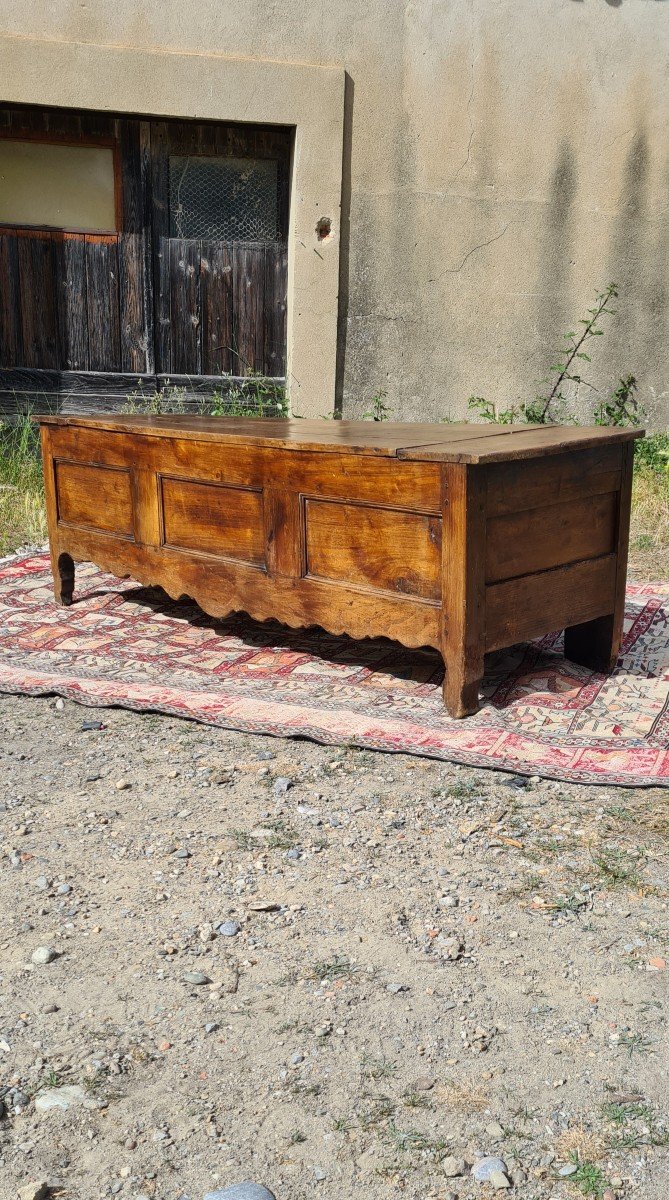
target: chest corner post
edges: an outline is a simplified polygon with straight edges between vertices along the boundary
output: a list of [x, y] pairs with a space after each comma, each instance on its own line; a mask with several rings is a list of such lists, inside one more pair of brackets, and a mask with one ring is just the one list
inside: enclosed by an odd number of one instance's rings
[[452, 717], [461, 718], [477, 711], [484, 666], [485, 632], [485, 590], [487, 467], [475, 464], [447, 462], [442, 464], [442, 650], [445, 666], [443, 693], [446, 708]]

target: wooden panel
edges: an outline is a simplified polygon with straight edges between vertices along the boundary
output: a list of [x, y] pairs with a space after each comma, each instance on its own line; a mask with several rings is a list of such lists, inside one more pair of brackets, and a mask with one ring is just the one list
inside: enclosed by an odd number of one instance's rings
[[58, 312], [60, 335], [61, 366], [67, 371], [89, 371], [89, 361], [85, 236], [73, 235], [63, 239], [58, 248]]
[[117, 371], [121, 369], [118, 280], [118, 250], [116, 238], [103, 240], [86, 236], [86, 263], [88, 332], [89, 344], [89, 363], [91, 371]]
[[445, 663], [445, 674], [443, 688], [444, 701], [451, 717], [460, 718], [477, 710], [483, 674], [485, 639], [485, 593], [484, 577], [486, 546], [486, 518], [487, 472], [485, 468], [477, 468], [448, 463], [443, 465], [443, 515], [442, 610], [443, 634], [442, 644]]
[[79, 140], [82, 136], [82, 115], [76, 112], [65, 110], [47, 110], [45, 114], [47, 127], [49, 135], [74, 141]]
[[133, 510], [134, 534], [135, 541], [156, 547], [161, 544], [161, 534], [159, 478], [155, 472], [142, 465], [135, 465], [131, 473], [131, 483]]
[[[264, 489], [263, 498], [267, 570], [274, 575], [282, 575], [297, 579], [304, 574], [302, 502], [299, 494], [285, 487], [270, 486]], [[272, 476], [270, 483], [275, 486], [278, 481]]]
[[439, 601], [441, 594], [441, 520], [437, 517], [387, 508], [305, 499], [305, 518], [306, 572], [313, 577], [361, 585], [372, 589]]
[[286, 364], [286, 339], [287, 281], [287, 247], [278, 243], [267, 244], [265, 256], [264, 332], [264, 348], [263, 371], [268, 377], [279, 377], [284, 375]]
[[605, 445], [544, 460], [494, 464], [488, 468], [488, 517], [497, 516], [569, 500], [574, 500], [619, 490], [620, 480], [622, 445]]
[[[169, 428], [165, 419], [160, 419], [166, 434], [157, 438], [124, 431], [128, 417], [121, 414], [105, 419], [70, 418], [61, 424], [57, 417], [52, 432], [58, 454], [64, 457], [79, 455], [118, 466], [132, 461], [133, 450], [150, 469], [200, 479], [281, 491], [297, 490], [329, 498], [375, 501], [380, 499], [393, 508], [415, 509], [440, 516], [440, 468], [437, 464], [401, 463], [388, 459], [362, 456], [334, 461], [331, 456], [303, 451], [296, 455], [288, 451], [277, 453], [263, 446], [240, 445], [181, 439], [168, 436]], [[202, 419], [192, 421], [195, 430], [207, 422]], [[219, 426], [226, 427], [228, 420], [220, 419]], [[84, 421], [93, 428], [85, 428]]]
[[169, 244], [170, 282], [170, 299], [171, 371], [188, 374], [201, 374], [199, 298], [200, 258], [199, 244], [196, 240], [171, 238]]
[[169, 247], [169, 198], [168, 157], [169, 135], [167, 122], [152, 122], [150, 146], [151, 164], [151, 221], [153, 244], [154, 322], [156, 371], [166, 373], [172, 372], [170, 326]]
[[571, 562], [593, 558], [613, 551], [616, 533], [618, 501], [617, 493], [611, 492], [576, 501], [570, 501], [489, 519], [487, 525], [486, 581], [490, 583], [533, 573]]
[[528, 640], [546, 633], [588, 621], [613, 611], [615, 600], [616, 554], [578, 563], [488, 586], [486, 590], [486, 651]]
[[423, 460], [452, 461], [474, 464], [484, 464], [548, 456], [589, 448], [597, 444], [623, 442], [642, 436], [644, 430], [606, 427], [528, 426], [519, 425], [506, 427], [469, 425], [469, 438], [458, 439], [457, 446], [452, 436], [453, 427], [447, 426], [441, 436], [421, 444], [416, 440], [407, 447], [398, 450], [398, 457]]
[[141, 234], [122, 234], [119, 238], [118, 252], [119, 270], [120, 337], [120, 369], [129, 372], [135, 370], [141, 373], [147, 370], [148, 337], [144, 321], [144, 297], [147, 282], [144, 269], [144, 240]]
[[20, 365], [23, 358], [23, 351], [20, 312], [19, 268], [18, 253], [18, 240], [15, 234], [0, 233], [0, 367], [11, 367]]
[[[191, 416], [172, 415], [158, 419], [140, 414], [129, 414], [110, 424], [110, 428], [149, 433], [173, 433], [179, 437], [221, 443], [244, 440], [256, 446], [267, 446], [275, 449], [283, 446], [300, 452], [311, 451], [339, 456], [360, 454], [395, 458], [399, 456], [398, 448], [416, 439], [416, 432], [441, 428], [433, 425], [424, 426], [410, 423], [310, 419], [240, 418], [195, 418]], [[451, 426], [451, 440], [457, 441], [458, 435], [467, 436], [468, 425]], [[92, 419], [82, 423], [92, 428], [105, 428], [105, 421]], [[355, 472], [359, 467], [350, 463], [347, 469]], [[434, 463], [429, 469], [436, 472], [439, 468]]]
[[264, 366], [265, 251], [264, 246], [247, 243], [234, 243], [233, 283], [234, 291], [234, 348], [237, 364], [234, 370], [243, 375], [263, 372]]
[[55, 240], [50, 237], [30, 237], [18, 238], [20, 303], [23, 349], [23, 365], [30, 367], [51, 368], [57, 369], [61, 366], [57, 306], [57, 282]]
[[119, 122], [122, 187], [122, 233], [119, 239], [119, 289], [121, 370], [141, 373], [154, 371], [153, 328], [153, 286], [150, 241], [151, 219], [150, 184], [151, 163], [150, 154], [150, 125], [147, 121], [125, 120]]
[[162, 476], [161, 481], [163, 543], [171, 548], [188, 550], [263, 566], [265, 560], [262, 493], [256, 490], [195, 482]]
[[233, 370], [233, 330], [232, 247], [230, 243], [220, 242], [203, 242], [201, 247], [200, 270], [201, 338], [201, 365], [203, 374], [212, 375], [227, 373]]
[[296, 627], [322, 626], [334, 633], [346, 633], [353, 637], [382, 636], [393, 638], [410, 647], [440, 646], [440, 614], [437, 605], [417, 602], [408, 604], [407, 598], [346, 587], [305, 578], [296, 586], [294, 580], [281, 577], [272, 578], [255, 566], [223, 559], [153, 549], [79, 528], [58, 526], [57, 545], [78, 561], [92, 561], [120, 576], [129, 575], [149, 585], [161, 585], [173, 598], [186, 594], [212, 616], [224, 616], [233, 611], [245, 611], [258, 620], [274, 618]]
[[618, 502], [615, 540], [616, 558], [616, 572], [614, 602], [611, 612], [604, 617], [597, 620], [567, 626], [565, 630], [565, 656], [581, 664], [599, 671], [608, 672], [614, 670], [622, 643], [625, 606], [625, 593], [630, 521], [634, 450], [634, 444], [629, 442], [622, 448], [621, 485], [617, 498]]
[[60, 460], [56, 462], [56, 480], [58, 519], [69, 524], [78, 525], [124, 537], [132, 537], [133, 527], [130, 475], [128, 471]]

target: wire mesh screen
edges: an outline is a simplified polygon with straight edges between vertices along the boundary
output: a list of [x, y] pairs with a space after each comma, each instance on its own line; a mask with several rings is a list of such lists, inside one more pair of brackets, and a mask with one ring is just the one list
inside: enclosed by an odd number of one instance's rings
[[279, 239], [277, 192], [277, 160], [266, 159], [197, 156], [169, 156], [170, 233], [172, 237], [192, 239], [273, 241]]

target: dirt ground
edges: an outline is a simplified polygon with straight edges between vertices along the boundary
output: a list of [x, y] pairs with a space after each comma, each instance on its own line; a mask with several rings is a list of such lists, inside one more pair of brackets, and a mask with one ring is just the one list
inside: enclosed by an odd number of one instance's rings
[[[279, 1200], [480, 1197], [507, 1194], [529, 1200], [616, 1196], [666, 1200], [669, 1190], [667, 1095], [667, 902], [669, 809], [666, 794], [541, 782], [413, 758], [228, 732], [165, 717], [85, 708], [63, 701], [2, 696], [0, 700], [1, 955], [0, 960], [0, 1197], [10, 1200], [28, 1180], [47, 1181], [54, 1196], [90, 1200], [117, 1194], [124, 1200], [201, 1200], [205, 1192], [247, 1179], [266, 1185]], [[470, 1166], [483, 1154], [502, 1158], [509, 1188], [474, 1181]], [[53, 1096], [68, 1108], [40, 1109]]]

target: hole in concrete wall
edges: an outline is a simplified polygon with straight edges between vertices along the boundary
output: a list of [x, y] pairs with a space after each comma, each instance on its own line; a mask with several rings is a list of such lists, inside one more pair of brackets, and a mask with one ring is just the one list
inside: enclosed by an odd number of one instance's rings
[[328, 217], [323, 217], [318, 220], [316, 227], [316, 233], [319, 241], [328, 241], [332, 234], [332, 220]]

